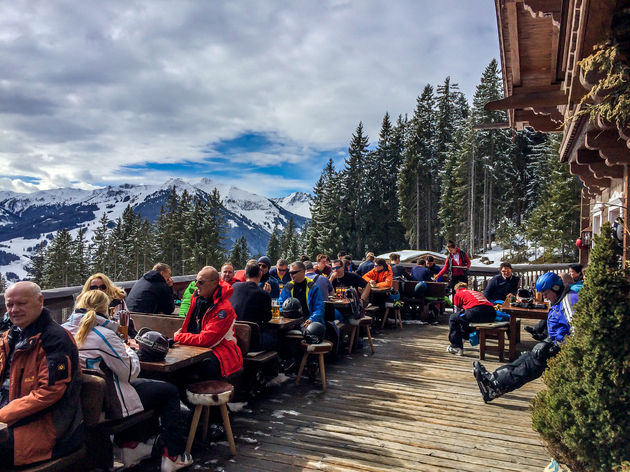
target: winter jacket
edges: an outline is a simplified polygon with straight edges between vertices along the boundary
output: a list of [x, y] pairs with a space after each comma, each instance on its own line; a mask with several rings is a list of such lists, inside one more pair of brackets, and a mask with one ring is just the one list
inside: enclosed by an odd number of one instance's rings
[[412, 280], [412, 278], [407, 271], [405, 267], [401, 264], [395, 264], [391, 266], [391, 268], [393, 277], [408, 280]]
[[265, 283], [267, 282], [270, 284], [271, 288], [270, 294], [271, 298], [278, 298], [280, 294], [280, 291], [278, 279], [271, 277], [269, 273], [262, 275], [259, 285], [260, 288], [264, 288]]
[[432, 281], [432, 275], [430, 269], [424, 266], [418, 265], [413, 267], [412, 268], [412, 276], [413, 280], [418, 281]]
[[204, 314], [201, 321], [201, 332], [197, 334], [187, 331], [189, 323], [199, 296], [197, 291], [191, 296], [191, 304], [181, 329], [175, 335], [174, 339], [182, 344], [207, 347], [212, 349], [220, 363], [222, 375], [226, 377], [241, 369], [243, 365], [243, 359], [241, 351], [236, 342], [234, 326], [236, 315], [229, 299], [233, 292], [233, 286], [219, 280], [219, 285], [212, 295], [213, 299], [211, 304]]
[[307, 278], [312, 279], [318, 286], [320, 290], [323, 300], [327, 300], [330, 294], [333, 290], [333, 287], [329, 279], [325, 276], [318, 274], [313, 271], [305, 274]]
[[375, 262], [366, 260], [360, 264], [356, 272], [361, 276], [365, 275], [368, 272], [374, 268], [374, 263]]
[[196, 282], [194, 279], [187, 287], [182, 295], [179, 313], [179, 317], [184, 317], [187, 315], [190, 305], [192, 295], [196, 289]]
[[230, 298], [230, 302], [232, 305], [239, 321], [247, 321], [257, 323], [262, 329], [265, 323], [270, 320], [272, 316], [271, 309], [271, 298], [269, 294], [258, 286], [255, 282], [247, 281], [249, 282], [237, 282], [233, 287], [234, 291]]
[[368, 282], [372, 281], [376, 281], [376, 287], [381, 288], [391, 288], [393, 275], [390, 267], [388, 265], [386, 270], [377, 273], [376, 267], [371, 270], [363, 276], [363, 279]]
[[467, 273], [467, 269], [456, 268], [451, 266], [466, 266], [464, 267], [469, 268], [471, 264], [470, 260], [468, 256], [465, 252], [458, 248], [457, 247], [456, 252], [459, 256], [459, 263], [455, 263], [454, 256], [449, 253], [444, 266], [438, 274], [436, 278], [445, 275], [448, 271], [452, 267], [452, 271], [452, 276], [465, 276]]
[[175, 307], [172, 288], [166, 282], [160, 273], [154, 270], [151, 270], [144, 274], [133, 286], [127, 298], [127, 305], [130, 311], [144, 313], [151, 313], [155, 314], [159, 313], [172, 314]]
[[[307, 283], [306, 290], [306, 297], [310, 314], [309, 319], [313, 322], [319, 322], [325, 325], [324, 314], [324, 304], [320, 290], [316, 283], [311, 278], [305, 278]], [[286, 299], [293, 296], [294, 282], [292, 281], [285, 285], [278, 300], [280, 307]]]
[[[95, 326], [87, 336], [83, 345], [79, 347], [79, 356], [81, 367], [103, 371], [102, 364], [106, 365], [113, 375], [113, 382], [120, 406], [120, 416], [125, 417], [143, 411], [143, 407], [139, 397], [131, 382], [136, 379], [140, 372], [140, 365], [138, 357], [134, 350], [124, 344], [117, 333], [120, 324], [98, 315]], [[72, 313], [67, 322], [61, 325], [74, 336], [78, 332], [81, 321], [85, 315], [85, 309], [80, 309]]]
[[[82, 413], [80, 405], [80, 392], [81, 374], [77, 349], [72, 336], [52, 319], [48, 310], [44, 308], [39, 317], [23, 331], [14, 326], [0, 337], [0, 379], [2, 379], [9, 364], [9, 403], [0, 410], [0, 421], [8, 424], [13, 429], [14, 443], [14, 464], [21, 465], [46, 460], [68, 453], [82, 441]], [[14, 355], [10, 360], [12, 346]]]
[[490, 301], [499, 301], [503, 302], [508, 294], [516, 295], [520, 282], [520, 278], [513, 275], [507, 279], [500, 274], [498, 274], [491, 279], [483, 292], [485, 297]]
[[465, 289], [461, 289], [456, 291], [453, 301], [455, 307], [461, 308], [465, 310], [478, 306], [486, 305], [487, 306], [493, 306], [493, 304], [488, 300], [485, 297], [481, 292]]
[[564, 293], [560, 296], [558, 300], [550, 307], [547, 318], [547, 325], [548, 335], [551, 341], [558, 343], [563, 341], [566, 336], [570, 334], [570, 324], [573, 314], [573, 307], [578, 299], [578, 293], [570, 290], [565, 289]]

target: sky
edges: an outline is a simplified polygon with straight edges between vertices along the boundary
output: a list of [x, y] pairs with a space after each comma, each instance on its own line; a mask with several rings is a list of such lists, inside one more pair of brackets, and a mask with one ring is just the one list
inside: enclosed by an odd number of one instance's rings
[[172, 177], [191, 178], [207, 177], [270, 197], [284, 196], [294, 191], [311, 191], [328, 158], [341, 168], [353, 132], [361, 121], [371, 143], [375, 143], [386, 111], [394, 122], [399, 113], [412, 115], [416, 101], [426, 84], [437, 86], [449, 75], [470, 101], [484, 69], [493, 58], [499, 58], [496, 19], [493, 0], [328, 0], [132, 1], [103, 1], [13, 0], [0, 5], [0, 190], [27, 192], [63, 187], [92, 188], [125, 183], [160, 184]]

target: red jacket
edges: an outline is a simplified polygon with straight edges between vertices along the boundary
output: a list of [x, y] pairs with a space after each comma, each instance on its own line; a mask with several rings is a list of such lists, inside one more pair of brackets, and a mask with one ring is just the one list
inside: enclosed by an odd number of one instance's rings
[[454, 298], [454, 305], [465, 310], [477, 306], [486, 305], [493, 306], [493, 304], [485, 298], [485, 296], [480, 292], [475, 291], [466, 289], [461, 289], [456, 291]]
[[[460, 264], [455, 264], [453, 256], [449, 253], [443, 268], [436, 276], [436, 279], [446, 274], [449, 269], [450, 265], [464, 266], [469, 269], [471, 262], [468, 256], [465, 252], [458, 248], [457, 247], [456, 252], [459, 256], [460, 260]], [[452, 276], [466, 276], [466, 269], [456, 268], [452, 268]]]
[[233, 292], [232, 286], [223, 281], [219, 281], [219, 285], [213, 295], [213, 303], [203, 316], [201, 323], [201, 332], [197, 334], [187, 332], [188, 325], [191, 317], [194, 312], [198, 297], [197, 291], [192, 295], [190, 307], [180, 331], [176, 333], [174, 339], [182, 344], [208, 347], [212, 348], [221, 365], [221, 370], [224, 377], [228, 376], [242, 368], [243, 364], [242, 354], [236, 342], [234, 326], [237, 317], [229, 300]]

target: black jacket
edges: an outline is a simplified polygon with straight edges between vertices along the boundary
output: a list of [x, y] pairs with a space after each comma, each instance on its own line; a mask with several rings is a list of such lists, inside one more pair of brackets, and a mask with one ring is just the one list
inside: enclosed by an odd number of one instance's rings
[[265, 322], [271, 320], [271, 296], [254, 282], [237, 282], [231, 287], [235, 290], [229, 300], [232, 305], [239, 321], [248, 321], [257, 323], [262, 329]]
[[485, 297], [492, 302], [500, 300], [504, 301], [507, 295], [510, 294], [516, 295], [519, 283], [519, 277], [513, 275], [508, 279], [506, 279], [500, 274], [493, 276], [483, 292]]
[[129, 311], [145, 313], [164, 313], [169, 314], [173, 313], [175, 307], [172, 288], [168, 286], [165, 280], [159, 272], [152, 270], [144, 274], [142, 278], [135, 283], [126, 299], [126, 303]]

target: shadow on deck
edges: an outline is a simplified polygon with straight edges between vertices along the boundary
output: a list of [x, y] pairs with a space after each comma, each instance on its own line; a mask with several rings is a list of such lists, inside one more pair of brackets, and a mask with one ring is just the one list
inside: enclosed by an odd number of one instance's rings
[[[327, 366], [328, 392], [321, 393], [319, 382], [294, 386], [294, 379], [276, 387], [232, 416], [232, 425], [236, 439], [237, 456], [230, 459], [226, 442], [202, 445], [199, 438], [192, 450], [196, 463], [189, 469], [232, 472], [321, 470], [332, 471], [511, 471], [542, 471], [550, 460], [537, 434], [532, 429], [528, 402], [544, 385], [538, 380], [487, 405], [483, 403], [472, 374], [472, 362], [479, 355], [476, 349], [466, 349], [463, 358], [446, 353], [448, 327], [444, 324], [436, 326], [405, 325], [404, 330], [384, 330], [375, 340], [376, 355], [369, 357], [367, 344], [363, 352], [341, 357], [336, 363]], [[486, 360], [487, 369], [493, 370], [501, 364]], [[148, 464], [137, 469], [150, 470]]]

